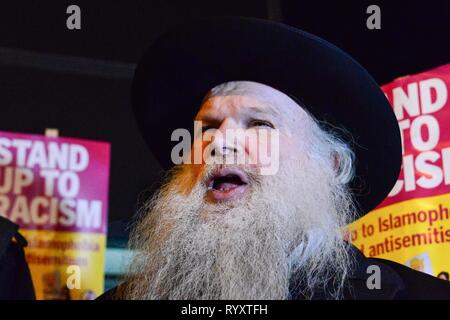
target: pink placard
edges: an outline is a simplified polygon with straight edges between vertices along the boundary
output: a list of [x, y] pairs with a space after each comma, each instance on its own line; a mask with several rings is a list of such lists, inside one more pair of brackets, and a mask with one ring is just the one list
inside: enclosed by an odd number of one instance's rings
[[22, 229], [36, 230], [77, 231], [97, 233], [106, 233], [107, 224], [110, 148], [110, 144], [105, 142], [68, 138], [54, 138], [41, 135], [0, 132], [0, 214], [20, 225]]

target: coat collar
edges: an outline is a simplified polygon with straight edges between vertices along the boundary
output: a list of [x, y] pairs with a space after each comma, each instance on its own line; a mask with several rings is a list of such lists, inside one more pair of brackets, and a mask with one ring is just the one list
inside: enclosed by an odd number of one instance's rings
[[[373, 299], [382, 300], [389, 300], [395, 298], [398, 292], [405, 288], [403, 281], [396, 271], [389, 266], [378, 259], [366, 258], [357, 248], [352, 245], [349, 245], [349, 251], [354, 260], [354, 268], [348, 279], [347, 294], [346, 298], [354, 300], [369, 300]], [[368, 280], [375, 272], [370, 270], [369, 266], [377, 266], [380, 271], [380, 289], [369, 289], [367, 284]]]
[[[353, 260], [351, 271], [344, 286], [344, 300], [389, 300], [394, 299], [398, 292], [404, 289], [404, 284], [400, 276], [388, 265], [377, 259], [366, 258], [357, 248], [350, 244], [349, 243], [348, 248], [349, 253]], [[381, 280], [380, 283], [380, 289], [369, 289], [367, 285], [369, 277], [374, 273], [368, 268], [372, 265], [379, 267]], [[294, 276], [291, 282], [291, 295], [292, 299], [305, 299], [305, 297], [300, 294], [300, 290], [293, 289], [298, 287], [298, 279]], [[328, 299], [326, 292], [318, 290], [311, 299], [318, 300]]]

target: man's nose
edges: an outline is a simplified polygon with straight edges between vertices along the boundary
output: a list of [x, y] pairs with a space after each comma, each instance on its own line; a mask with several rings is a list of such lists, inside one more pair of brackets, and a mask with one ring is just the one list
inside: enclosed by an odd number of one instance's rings
[[229, 156], [233, 154], [237, 154], [241, 151], [240, 140], [238, 136], [238, 130], [241, 129], [237, 123], [230, 119], [225, 119], [221, 124], [216, 133], [213, 141], [214, 147], [211, 153], [212, 156]]
[[228, 146], [224, 146], [220, 147], [221, 146], [215, 146], [213, 150], [211, 152], [211, 156], [229, 156], [232, 154], [238, 154], [238, 149], [233, 147]]

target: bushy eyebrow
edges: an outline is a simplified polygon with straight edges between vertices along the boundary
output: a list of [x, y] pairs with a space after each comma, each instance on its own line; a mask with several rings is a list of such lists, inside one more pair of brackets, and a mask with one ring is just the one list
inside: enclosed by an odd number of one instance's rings
[[[274, 109], [271, 105], [265, 104], [261, 107], [253, 106], [248, 106], [244, 108], [242, 112], [243, 114], [252, 115], [270, 115], [276, 118], [278, 118], [280, 115], [279, 111], [275, 108]], [[208, 112], [201, 112], [195, 116], [195, 120], [200, 121], [201, 121], [212, 124], [217, 124], [221, 122], [214, 117], [209, 115]]]
[[259, 107], [251, 106], [247, 107], [246, 109], [250, 110], [252, 113], [261, 114], [267, 114], [271, 115], [275, 117], [279, 117], [280, 114], [277, 109], [276, 109], [269, 105], [265, 105], [265, 106], [263, 109]]

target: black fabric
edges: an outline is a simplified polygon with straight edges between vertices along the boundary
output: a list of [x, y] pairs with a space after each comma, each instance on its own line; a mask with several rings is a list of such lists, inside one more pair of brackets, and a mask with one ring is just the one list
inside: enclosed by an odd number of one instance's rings
[[441, 299], [450, 300], [450, 282], [442, 279], [437, 278], [421, 272], [416, 271], [401, 264], [392, 261], [381, 259], [373, 259], [381, 264], [386, 265], [393, 269], [397, 274], [401, 274], [403, 285], [403, 289], [398, 291], [396, 298], [401, 299], [428, 300], [439, 300]]
[[[450, 300], [450, 282], [446, 281], [412, 269], [396, 262], [378, 258], [366, 258], [355, 246], [349, 246], [350, 254], [354, 257], [355, 265], [351, 274], [345, 286], [344, 295], [344, 300]], [[372, 265], [379, 266], [381, 278], [380, 285], [380, 289], [369, 289], [366, 282], [372, 273], [368, 271], [368, 267]], [[326, 293], [312, 298], [314, 299], [327, 299]]]
[[116, 300], [115, 295], [115, 293], [117, 289], [117, 287], [115, 287], [113, 288], [108, 290], [103, 293], [103, 294], [96, 298], [96, 300]]
[[17, 225], [5, 218], [0, 216], [0, 259], [2, 258], [6, 251], [9, 246], [11, 240], [17, 233], [19, 228], [18, 225]]
[[26, 246], [26, 241], [18, 232], [18, 226], [3, 217], [0, 217], [0, 300], [31, 300], [35, 299], [35, 294], [30, 272], [28, 265], [25, 258], [23, 247]]
[[[355, 265], [344, 287], [344, 300], [450, 300], [450, 282], [416, 271], [405, 266], [392, 261], [376, 258], [367, 258], [358, 250], [353, 246], [349, 246], [348, 249], [354, 258]], [[367, 285], [367, 279], [372, 274], [367, 272], [370, 265], [375, 265], [379, 267], [381, 276], [380, 289], [374, 289], [370, 290]], [[107, 291], [96, 299], [100, 300], [115, 300], [114, 294], [118, 287], [116, 287]], [[326, 292], [318, 290], [313, 297], [307, 299], [318, 300], [330, 299]], [[300, 295], [298, 291], [291, 290], [291, 299], [296, 300], [303, 300], [307, 297]], [[295, 288], [298, 287], [293, 283], [290, 287]], [[297, 281], [294, 275], [293, 282]]]
[[172, 132], [178, 128], [190, 129], [192, 137], [193, 119], [206, 93], [215, 86], [224, 82], [244, 80], [266, 84], [302, 102], [304, 107], [319, 120], [334, 128], [353, 149], [356, 156], [356, 177], [350, 185], [358, 205], [360, 216], [375, 208], [390, 192], [399, 174], [401, 162], [401, 140], [397, 121], [386, 97], [367, 71], [348, 55], [333, 45], [315, 36], [283, 24], [251, 18], [223, 17], [198, 20], [181, 26], [163, 35], [147, 50], [136, 69], [132, 90], [133, 106], [138, 124], [145, 140], [163, 167], [172, 167], [171, 150], [179, 141], [171, 141]]

